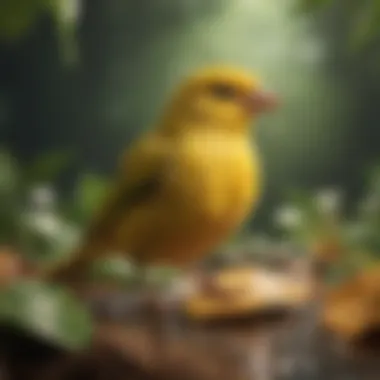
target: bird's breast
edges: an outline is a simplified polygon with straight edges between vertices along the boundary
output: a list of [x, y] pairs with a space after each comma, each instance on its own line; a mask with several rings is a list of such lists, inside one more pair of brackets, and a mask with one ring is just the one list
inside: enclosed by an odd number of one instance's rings
[[172, 172], [172, 180], [173, 190], [179, 203], [186, 206], [181, 208], [186, 215], [182, 216], [189, 221], [196, 221], [201, 228], [215, 228], [219, 226], [228, 230], [242, 221], [257, 201], [261, 191], [261, 171], [257, 153], [255, 147], [251, 145], [248, 139], [227, 135], [206, 134], [197, 136], [188, 136], [179, 146], [178, 158]]

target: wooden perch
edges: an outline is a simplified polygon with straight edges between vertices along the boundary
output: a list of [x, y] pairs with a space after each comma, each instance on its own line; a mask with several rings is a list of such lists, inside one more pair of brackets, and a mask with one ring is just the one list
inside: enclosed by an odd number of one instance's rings
[[299, 305], [308, 300], [311, 295], [311, 285], [306, 280], [300, 281], [296, 281], [289, 275], [268, 270], [259, 267], [234, 268], [221, 271], [214, 276], [214, 281], [221, 290], [220, 294], [224, 294], [224, 296], [220, 296], [214, 292], [201, 291], [188, 299], [185, 304], [185, 312], [191, 319], [196, 320], [219, 319], [233, 318], [246, 315], [253, 315], [265, 311], [269, 311], [275, 309], [290, 309]]
[[31, 339], [23, 346], [21, 341], [17, 343], [18, 350], [14, 351], [11, 362], [9, 353], [4, 358], [5, 366], [10, 380], [136, 380], [176, 380], [180, 378], [186, 380], [231, 380], [239, 371], [225, 360], [221, 362], [220, 357], [188, 342], [180, 341], [168, 342], [163, 355], [157, 356], [157, 351], [152, 348], [152, 338], [144, 328], [128, 327], [113, 325], [99, 325], [91, 348], [81, 352], [59, 352], [50, 347], [42, 345], [39, 341]]

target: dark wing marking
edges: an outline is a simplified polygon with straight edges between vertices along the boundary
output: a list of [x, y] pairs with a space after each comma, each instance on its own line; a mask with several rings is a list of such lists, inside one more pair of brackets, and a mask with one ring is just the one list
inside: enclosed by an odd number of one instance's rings
[[124, 188], [119, 188], [118, 193], [108, 201], [103, 209], [103, 211], [90, 227], [87, 233], [87, 237], [91, 239], [98, 237], [105, 238], [113, 229], [118, 223], [121, 218], [126, 216], [131, 210], [147, 201], [151, 199], [160, 192], [161, 184], [161, 176], [157, 174], [156, 176], [149, 177], [137, 183], [132, 187]]
[[167, 151], [163, 149], [158, 149], [157, 146], [162, 147], [158, 144], [150, 145], [140, 147], [136, 156], [133, 151], [121, 171], [121, 175], [109, 197], [88, 230], [87, 239], [98, 238], [103, 239], [110, 234], [119, 221], [135, 208], [156, 196], [160, 191], [162, 187], [162, 180], [167, 168]]

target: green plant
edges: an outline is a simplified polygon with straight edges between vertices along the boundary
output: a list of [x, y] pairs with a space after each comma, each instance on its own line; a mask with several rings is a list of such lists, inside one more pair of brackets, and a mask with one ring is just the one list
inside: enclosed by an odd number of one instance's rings
[[[12, 154], [3, 149], [0, 153], [0, 244], [12, 245], [24, 256], [40, 265], [51, 265], [65, 259], [77, 243], [81, 233], [80, 222], [88, 217], [96, 205], [99, 186], [100, 179], [95, 180], [93, 175], [78, 183], [76, 190], [77, 195], [68, 202], [63, 202], [54, 188], [54, 183], [70, 163], [71, 155], [60, 152], [51, 152], [42, 155], [31, 163], [22, 165]], [[0, 293], [0, 324], [7, 329], [11, 328], [56, 346], [71, 350], [84, 347], [89, 343], [92, 333], [92, 319], [82, 304], [62, 288], [32, 280], [21, 279]], [[71, 209], [80, 210], [78, 220], [70, 219], [64, 212], [69, 205]], [[120, 263], [116, 266], [118, 270], [108, 275], [117, 280], [117, 275], [127, 277], [125, 272], [120, 274]]]
[[72, 198], [64, 204], [62, 212], [67, 214], [68, 217], [78, 223], [83, 225], [87, 223], [92, 215], [97, 209], [106, 195], [108, 188], [108, 182], [99, 176], [95, 174], [86, 173], [79, 179], [74, 189]]
[[107, 182], [94, 175], [83, 175], [82, 179], [78, 182], [70, 199], [61, 199], [54, 187], [55, 182], [72, 161], [73, 155], [63, 152], [49, 152], [41, 155], [29, 164], [22, 164], [9, 152], [4, 149], [0, 151], [0, 244], [9, 244], [17, 248], [31, 260], [46, 264], [61, 260], [73, 249], [81, 235], [82, 229], [96, 209], [97, 205], [106, 192]]
[[132, 263], [122, 257], [110, 257], [112, 258], [99, 259], [94, 262], [89, 271], [88, 277], [94, 282], [104, 282], [122, 286], [128, 286], [132, 284], [136, 281], [136, 269]]
[[0, 244], [9, 244], [15, 246], [31, 259], [36, 260], [45, 260], [61, 254], [69, 247], [64, 246], [76, 237], [77, 228], [58, 214], [56, 205], [57, 197], [52, 184], [62, 172], [70, 164], [70, 155], [59, 152], [50, 152], [42, 155], [31, 163], [22, 165], [12, 154], [3, 149], [0, 153]]
[[375, 166], [369, 172], [365, 194], [363, 196], [359, 201], [355, 216], [355, 221], [347, 225], [347, 238], [353, 246], [363, 249], [372, 253], [374, 256], [379, 257], [380, 253], [380, 238], [379, 234], [380, 228], [380, 166]]
[[375, 167], [370, 171], [365, 194], [358, 200], [356, 209], [350, 218], [342, 213], [342, 204], [339, 192], [321, 192], [316, 194], [304, 192], [295, 192], [290, 195], [288, 203], [277, 211], [274, 218], [277, 226], [286, 238], [303, 245], [304, 249], [309, 250], [315, 241], [333, 238], [340, 242], [341, 251], [334, 265], [330, 266], [327, 281], [336, 282], [347, 276], [360, 270], [378, 263], [380, 251], [380, 167]]
[[297, 4], [301, 12], [312, 13], [329, 9], [336, 7], [339, 11], [346, 18], [348, 26], [348, 45], [355, 49], [361, 49], [366, 48], [379, 41], [380, 35], [380, 2], [376, 0], [350, 1], [332, 0], [297, 0]]
[[341, 234], [341, 196], [340, 192], [334, 189], [326, 189], [312, 194], [302, 191], [294, 191], [289, 194], [287, 203], [276, 210], [274, 217], [274, 222], [276, 226], [286, 237], [291, 239], [297, 243], [308, 246], [317, 240], [332, 236], [337, 236]]
[[54, 20], [58, 32], [57, 36], [61, 44], [63, 56], [69, 63], [77, 58], [77, 49], [75, 35], [76, 27], [79, 19], [80, 7], [83, 0], [2, 0], [0, 3], [0, 41], [5, 42], [17, 43], [21, 41], [31, 33], [43, 16], [48, 15]]
[[14, 284], [14, 285], [0, 293], [0, 326], [5, 326], [33, 336], [43, 341], [48, 342], [53, 345], [68, 350], [75, 350], [85, 348], [90, 344], [92, 336], [92, 320], [89, 314], [82, 305], [80, 301], [76, 299], [63, 289], [47, 285], [34, 280], [24, 280]]

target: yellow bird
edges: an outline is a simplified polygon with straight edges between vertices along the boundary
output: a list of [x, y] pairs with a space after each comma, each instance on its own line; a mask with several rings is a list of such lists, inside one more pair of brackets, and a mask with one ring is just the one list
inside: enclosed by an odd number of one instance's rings
[[213, 67], [199, 71], [185, 81], [175, 94], [164, 111], [161, 121], [153, 129], [132, 145], [122, 158], [118, 175], [106, 201], [95, 216], [82, 245], [71, 261], [51, 271], [48, 276], [51, 280], [70, 282], [79, 279], [91, 261], [112, 251], [123, 252], [131, 257], [139, 264], [162, 264], [186, 267], [201, 259], [220, 244], [238, 228], [258, 203], [262, 188], [262, 171], [256, 146], [251, 140], [251, 125], [260, 113], [274, 109], [277, 102], [274, 95], [263, 92], [257, 79], [242, 69], [230, 67]]

